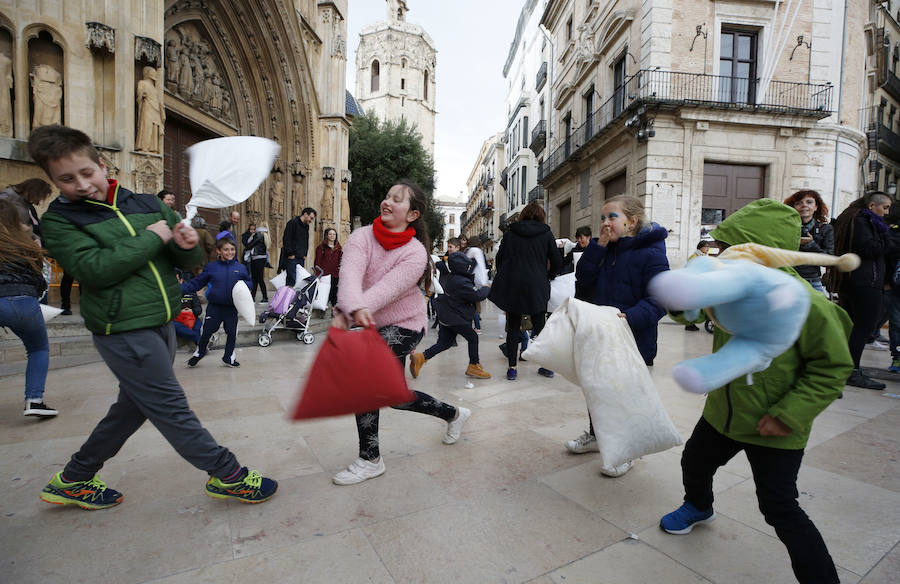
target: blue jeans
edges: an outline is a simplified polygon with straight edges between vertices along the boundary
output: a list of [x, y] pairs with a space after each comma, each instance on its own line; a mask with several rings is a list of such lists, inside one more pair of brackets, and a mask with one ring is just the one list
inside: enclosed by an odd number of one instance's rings
[[809, 280], [807, 280], [814, 290], [818, 291], [827, 296], [828, 296], [827, 290], [825, 288], [822, 282], [821, 278], [816, 278]]
[[44, 392], [46, 379], [49, 366], [49, 343], [44, 319], [42, 315], [38, 299], [30, 296], [8, 296], [0, 298], [0, 326], [8, 328], [23, 341], [27, 354], [25, 399], [40, 401]]

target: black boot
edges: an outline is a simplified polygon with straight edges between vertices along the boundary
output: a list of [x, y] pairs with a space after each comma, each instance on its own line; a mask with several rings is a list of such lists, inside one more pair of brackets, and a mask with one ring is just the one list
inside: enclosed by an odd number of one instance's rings
[[854, 369], [846, 382], [846, 385], [868, 389], [878, 390], [882, 390], [886, 388], [885, 384], [872, 379], [862, 373], [860, 369]]

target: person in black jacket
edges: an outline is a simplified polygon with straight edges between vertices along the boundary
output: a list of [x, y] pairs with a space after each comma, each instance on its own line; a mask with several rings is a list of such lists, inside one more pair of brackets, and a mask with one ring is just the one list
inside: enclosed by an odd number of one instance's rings
[[437, 342], [422, 353], [413, 353], [409, 368], [413, 378], [417, 378], [424, 363], [452, 346], [458, 334], [468, 342], [469, 364], [465, 373], [468, 377], [488, 379], [492, 376], [481, 367], [478, 351], [478, 336], [472, 327], [472, 321], [475, 315], [476, 308], [475, 304], [487, 298], [490, 288], [486, 286], [479, 287], [474, 284], [476, 262], [461, 252], [453, 252], [445, 263], [440, 261], [437, 266], [440, 276], [439, 280], [444, 292], [434, 300], [438, 320], [440, 324]]
[[[811, 190], [800, 190], [786, 199], [784, 203], [798, 211], [802, 220], [801, 231], [801, 244], [798, 251], [834, 255], [834, 228], [828, 221], [828, 208], [817, 191]], [[827, 295], [826, 290], [822, 282], [820, 267], [804, 265], [794, 267], [798, 274], [810, 283], [815, 290]]]
[[[489, 298], [492, 302], [507, 313], [507, 349], [508, 361], [507, 380], [517, 379], [518, 348], [521, 338], [521, 317], [526, 314], [531, 316], [534, 338], [543, 330], [547, 306], [550, 296], [550, 280], [560, 272], [562, 262], [554, 237], [549, 227], [545, 224], [546, 214], [540, 205], [534, 202], [525, 206], [519, 216], [519, 220], [511, 225], [502, 239], [495, 260], [497, 273], [493, 281]], [[538, 373], [546, 377], [552, 377], [554, 372], [540, 367]]]
[[860, 256], [861, 264], [859, 268], [838, 278], [836, 273], [830, 289], [838, 289], [840, 306], [847, 311], [854, 323], [848, 342], [854, 365], [854, 369], [847, 381], [847, 385], [864, 388], [880, 390], [885, 388], [885, 384], [874, 380], [863, 374], [860, 369], [860, 360], [864, 347], [880, 316], [885, 278], [885, 255], [900, 251], [900, 239], [890, 233], [888, 226], [882, 219], [887, 213], [893, 200], [885, 193], [875, 192], [855, 201], [837, 218], [835, 228], [835, 252], [839, 255], [851, 252]]
[[283, 238], [282, 256], [284, 260], [283, 264], [286, 271], [286, 285], [293, 288], [296, 282], [296, 265], [304, 266], [308, 249], [309, 233], [309, 225], [315, 221], [317, 213], [314, 209], [308, 207], [303, 209], [300, 215], [290, 220], [285, 227]]

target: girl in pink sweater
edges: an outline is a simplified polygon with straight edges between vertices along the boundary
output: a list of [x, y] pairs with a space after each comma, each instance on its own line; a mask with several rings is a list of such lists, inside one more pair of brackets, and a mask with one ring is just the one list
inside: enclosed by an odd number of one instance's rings
[[[333, 325], [346, 330], [351, 324], [376, 327], [404, 367], [406, 358], [424, 336], [427, 321], [425, 299], [419, 287], [423, 282], [426, 289], [430, 286], [431, 267], [427, 250], [430, 244], [422, 213], [426, 207], [426, 198], [420, 187], [402, 179], [390, 189], [381, 205], [381, 213], [371, 225], [354, 231], [348, 239], [344, 248], [340, 271], [340, 286]], [[379, 411], [356, 414], [359, 443], [359, 458], [333, 477], [333, 483], [340, 485], [356, 484], [385, 473], [385, 466], [380, 455], [378, 439]], [[444, 444], [453, 444], [458, 440], [463, 425], [471, 414], [470, 410], [445, 403], [421, 392], [415, 391], [416, 400], [394, 407], [439, 417], [448, 423]]]

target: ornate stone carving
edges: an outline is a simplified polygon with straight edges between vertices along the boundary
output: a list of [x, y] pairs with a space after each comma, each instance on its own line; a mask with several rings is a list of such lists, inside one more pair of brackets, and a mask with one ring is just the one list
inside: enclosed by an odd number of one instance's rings
[[[98, 148], [100, 157], [104, 164], [107, 170], [107, 178], [118, 180], [120, 177], [120, 153], [116, 151], [100, 149]], [[157, 189], [147, 192], [156, 192]]]
[[32, 128], [53, 124], [61, 124], [62, 75], [53, 67], [45, 63], [34, 67], [30, 76], [32, 84], [34, 111], [32, 123]]
[[305, 185], [304, 176], [300, 174], [293, 175], [292, 202], [291, 211], [293, 215], [299, 215], [299, 212], [306, 206], [305, 193]]
[[348, 199], [349, 181], [342, 181], [341, 185], [340, 218], [343, 222], [349, 222], [350, 214], [349, 197]]
[[342, 169], [341, 172], [341, 181], [345, 183], [353, 182], [352, 181], [352, 172], [348, 169]]
[[12, 105], [10, 99], [10, 90], [12, 89], [14, 81], [13, 75], [12, 62], [10, 58], [0, 52], [0, 136], [9, 137], [13, 137], [13, 128]]
[[324, 187], [322, 197], [319, 204], [319, 214], [320, 218], [323, 222], [328, 221], [332, 221], [334, 217], [334, 181], [326, 179], [324, 182]]
[[135, 143], [135, 150], [158, 154], [162, 152], [165, 113], [163, 109], [160, 89], [157, 84], [159, 73], [157, 69], [148, 66], [143, 68], [143, 79], [137, 83], [136, 97], [138, 113]]
[[158, 68], [162, 66], [162, 55], [161, 44], [155, 40], [149, 37], [135, 36], [135, 60], [150, 65], [154, 68]]
[[330, 181], [335, 181], [335, 167], [326, 166], [322, 168], [322, 172], [323, 180]]
[[[208, 39], [195, 22], [186, 22], [167, 31], [165, 43], [166, 68], [165, 85], [168, 91], [201, 110], [230, 124], [234, 124], [236, 117], [234, 110], [235, 99], [223, 68], [217, 55]], [[239, 70], [237, 74], [242, 87], [242, 94], [249, 107], [249, 94], [243, 86], [243, 75]], [[225, 46], [234, 62], [233, 48], [228, 40]], [[250, 120], [249, 134], [255, 132], [254, 121]]]
[[272, 173], [273, 181], [270, 196], [269, 217], [273, 220], [279, 221], [285, 217], [284, 201], [284, 185], [282, 179], [282, 174], [279, 170]]
[[132, 175], [132, 184], [138, 193], [154, 193], [162, 188], [162, 183], [163, 173], [161, 160], [156, 157], [136, 155], [135, 159], [136, 163]]
[[336, 57], [342, 59], [346, 59], [346, 41], [342, 35], [338, 34], [335, 39], [334, 46], [331, 57]]
[[86, 22], [86, 45], [89, 50], [104, 50], [110, 53], [115, 53], [115, 30], [109, 26], [99, 22]]

